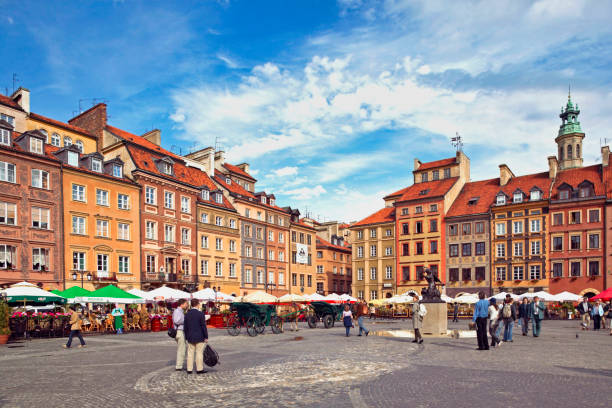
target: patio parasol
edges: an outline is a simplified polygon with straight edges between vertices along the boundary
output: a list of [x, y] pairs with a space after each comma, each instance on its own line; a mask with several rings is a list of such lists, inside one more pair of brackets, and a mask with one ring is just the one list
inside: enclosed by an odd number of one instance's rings
[[145, 299], [142, 298], [129, 293], [113, 285], [109, 285], [92, 292], [85, 296], [74, 297], [74, 301], [81, 303], [108, 303], [131, 304], [145, 303]]
[[279, 298], [279, 302], [285, 303], [300, 302], [306, 302], [309, 300], [305, 297], [297, 294], [285, 294]]
[[576, 294], [567, 291], [563, 291], [563, 292], [553, 295], [556, 301], [559, 302], [574, 302], [581, 301], [582, 297]]
[[0, 291], [6, 295], [6, 301], [10, 303], [28, 304], [26, 303], [46, 304], [53, 303], [62, 304], [66, 304], [66, 298], [61, 296], [44, 290], [28, 282], [23, 281], [19, 283], [15, 284], [4, 290]]
[[595, 296], [590, 298], [589, 300], [593, 301], [594, 300], [602, 300], [606, 301], [612, 299], [612, 288], [609, 288], [607, 289]]

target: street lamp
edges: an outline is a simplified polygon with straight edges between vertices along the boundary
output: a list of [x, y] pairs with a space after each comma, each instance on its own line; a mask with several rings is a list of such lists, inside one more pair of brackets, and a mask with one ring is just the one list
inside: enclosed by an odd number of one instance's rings
[[[76, 281], [78, 276], [77, 273], [77, 272], [80, 274], [81, 278], [81, 287], [84, 288], [84, 276], [87, 271], [83, 270], [84, 271], [78, 270], [77, 271], [73, 271], [72, 275], [72, 279]], [[91, 273], [87, 273], [87, 280], [90, 281], [92, 280], [92, 275]]]

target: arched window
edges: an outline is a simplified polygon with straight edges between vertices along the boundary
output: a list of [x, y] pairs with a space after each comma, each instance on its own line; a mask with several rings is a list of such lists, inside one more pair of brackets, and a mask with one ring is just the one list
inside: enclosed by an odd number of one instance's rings
[[567, 159], [572, 159], [572, 145], [568, 145], [567, 148]]
[[563, 160], [564, 156], [564, 150], [562, 146], [559, 146], [559, 155], [558, 153], [559, 160]]
[[580, 146], [578, 143], [576, 146], [576, 158], [580, 158], [581, 157], [580, 154]]
[[53, 133], [51, 137], [51, 145], [59, 147], [61, 144], [61, 139], [59, 134], [55, 133]]
[[66, 136], [64, 138], [64, 147], [67, 147], [72, 145], [72, 139], [70, 137]]
[[80, 151], [82, 153], [83, 153], [84, 145], [83, 147], [83, 142], [81, 140], [77, 140], [75, 143], [75, 144]]

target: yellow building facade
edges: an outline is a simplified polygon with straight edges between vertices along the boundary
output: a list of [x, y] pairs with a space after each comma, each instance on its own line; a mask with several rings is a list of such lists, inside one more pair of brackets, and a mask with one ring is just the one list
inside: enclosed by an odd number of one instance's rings
[[[303, 295], [304, 294], [311, 294], [316, 292], [316, 265], [314, 261], [314, 257], [316, 252], [316, 230], [311, 226], [299, 220], [299, 212], [297, 212], [297, 216], [292, 214], [291, 218], [289, 251], [292, 256], [289, 263], [290, 283], [290, 293]], [[307, 252], [304, 255], [303, 251]]]
[[38, 130], [47, 136], [47, 143], [57, 147], [67, 147], [74, 144], [83, 154], [89, 154], [97, 151], [97, 139], [94, 135], [87, 131], [78, 127], [52, 119], [43, 116], [32, 112], [28, 115], [27, 124], [27, 130]]

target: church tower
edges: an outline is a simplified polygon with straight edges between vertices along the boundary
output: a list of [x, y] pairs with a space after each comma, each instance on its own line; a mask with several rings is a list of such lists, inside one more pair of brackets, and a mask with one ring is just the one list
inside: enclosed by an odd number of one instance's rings
[[565, 107], [561, 109], [560, 117], [562, 121], [557, 137], [555, 140], [558, 146], [558, 154], [559, 170], [571, 169], [572, 168], [582, 167], [583, 163], [582, 150], [582, 142], [585, 136], [582, 131], [578, 117], [580, 111], [577, 104], [574, 105], [571, 100], [571, 94], [568, 93], [568, 101]]

